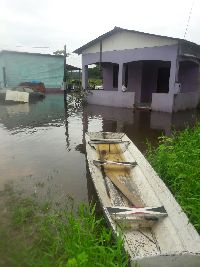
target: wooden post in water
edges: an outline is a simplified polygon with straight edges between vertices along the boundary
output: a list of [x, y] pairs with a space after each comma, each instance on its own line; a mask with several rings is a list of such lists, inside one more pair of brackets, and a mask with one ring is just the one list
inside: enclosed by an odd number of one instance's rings
[[67, 57], [66, 52], [66, 44], [64, 47], [64, 67], [63, 82], [64, 96], [64, 103], [66, 100], [67, 93], [66, 90], [67, 89], [66, 86], [67, 79], [66, 66], [66, 55]]

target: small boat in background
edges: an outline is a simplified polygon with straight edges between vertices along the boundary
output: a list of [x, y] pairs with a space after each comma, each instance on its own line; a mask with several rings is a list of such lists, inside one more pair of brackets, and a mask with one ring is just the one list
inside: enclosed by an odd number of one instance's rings
[[32, 81], [30, 82], [24, 82], [19, 84], [20, 87], [32, 89], [33, 92], [39, 92], [43, 94], [44, 96], [46, 91], [45, 87], [44, 83], [43, 83], [39, 81]]
[[164, 183], [159, 177], [142, 154], [124, 133], [96, 132], [98, 133], [86, 133], [86, 143], [87, 159], [91, 176], [106, 218], [109, 224], [112, 228], [115, 234], [123, 236], [124, 246], [130, 257], [131, 267], [138, 263], [140, 267], [195, 267], [200, 266], [200, 238], [196, 230], [189, 222], [188, 218]]
[[1, 89], [0, 90], [0, 102], [3, 103], [23, 103], [34, 102], [41, 99], [45, 97], [45, 87], [43, 83], [39, 82], [26, 82], [24, 83], [20, 83], [20, 85], [15, 87], [9, 87], [11, 88], [5, 87]]

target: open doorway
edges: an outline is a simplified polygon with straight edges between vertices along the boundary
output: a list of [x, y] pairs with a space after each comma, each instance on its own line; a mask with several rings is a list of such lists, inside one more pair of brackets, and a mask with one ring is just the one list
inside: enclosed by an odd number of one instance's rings
[[158, 69], [157, 87], [157, 93], [168, 93], [169, 91], [169, 82], [170, 72], [170, 68], [168, 67], [162, 67]]

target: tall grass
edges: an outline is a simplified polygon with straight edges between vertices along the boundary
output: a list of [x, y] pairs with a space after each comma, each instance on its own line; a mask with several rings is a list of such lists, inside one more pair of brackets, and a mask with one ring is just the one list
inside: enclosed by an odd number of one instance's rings
[[188, 128], [181, 132], [175, 132], [171, 138], [164, 136], [160, 138], [158, 147], [154, 149], [150, 146], [147, 153], [147, 157], [154, 168], [158, 173], [172, 192], [179, 203], [188, 216], [191, 222], [196, 228], [200, 234], [200, 211], [199, 207], [200, 195], [200, 122], [193, 128]]
[[72, 207], [56, 211], [51, 208], [48, 203], [41, 205], [30, 199], [20, 198], [12, 198], [12, 201], [7, 202], [7, 223], [1, 224], [0, 231], [0, 266], [11, 267], [48, 267], [53, 266], [57, 267], [108, 266], [127, 266], [128, 261], [128, 257], [123, 250], [123, 243], [121, 238], [117, 238], [113, 240], [112, 234], [103, 221], [95, 216], [95, 207], [90, 205], [80, 204], [76, 210]]

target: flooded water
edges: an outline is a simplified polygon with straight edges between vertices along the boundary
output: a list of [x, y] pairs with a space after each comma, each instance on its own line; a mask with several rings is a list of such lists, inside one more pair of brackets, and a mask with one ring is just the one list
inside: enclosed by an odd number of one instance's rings
[[156, 145], [158, 136], [165, 134], [170, 135], [173, 128], [182, 129], [187, 125], [194, 124], [199, 115], [196, 111], [178, 113], [174, 115], [169, 114], [145, 111], [139, 111], [133, 112], [133, 110], [98, 106], [87, 106], [86, 108], [78, 110], [69, 107], [67, 112], [64, 108], [63, 95], [48, 95], [42, 102], [38, 102], [34, 104], [21, 104], [9, 106], [1, 105], [0, 108], [0, 191], [4, 190], [5, 186], [11, 186], [16, 190], [20, 190], [26, 194], [36, 196], [42, 200], [46, 199], [61, 203], [69, 196], [78, 201], [88, 201], [91, 197], [91, 190], [92, 186], [86, 170], [86, 159], [84, 141], [84, 135], [86, 131], [110, 131], [125, 132], [141, 151], [145, 152], [147, 138], [152, 144]]

